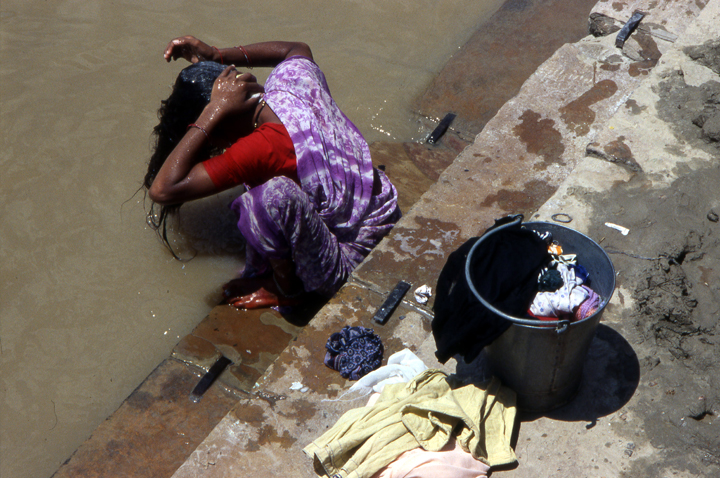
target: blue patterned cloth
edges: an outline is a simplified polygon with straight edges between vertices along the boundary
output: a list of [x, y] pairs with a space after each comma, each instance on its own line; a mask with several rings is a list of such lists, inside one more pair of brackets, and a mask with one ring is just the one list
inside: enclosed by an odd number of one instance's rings
[[359, 326], [355, 327], [345, 326], [340, 332], [332, 334], [328, 340], [326, 346], [327, 351], [324, 361], [325, 365], [340, 372], [342, 377], [352, 380], [357, 380], [372, 371], [380, 367], [383, 358], [384, 348], [380, 338], [370, 329]]

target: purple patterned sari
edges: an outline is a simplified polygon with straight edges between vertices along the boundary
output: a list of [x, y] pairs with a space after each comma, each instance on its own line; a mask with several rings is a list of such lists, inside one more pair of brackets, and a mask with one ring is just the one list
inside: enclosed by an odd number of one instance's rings
[[298, 56], [285, 60], [274, 69], [265, 84], [265, 101], [285, 126], [295, 147], [300, 187], [287, 178], [278, 177], [250, 190], [234, 201], [231, 207], [239, 216], [238, 226], [248, 243], [245, 278], [268, 271], [268, 259], [290, 258], [295, 263], [297, 275], [303, 280], [306, 290], [331, 295], [335, 293], [353, 270], [392, 227], [401, 215], [397, 203], [397, 192], [384, 173], [373, 168], [367, 143], [352, 122], [345, 116], [332, 99], [323, 74], [314, 62], [307, 58]]

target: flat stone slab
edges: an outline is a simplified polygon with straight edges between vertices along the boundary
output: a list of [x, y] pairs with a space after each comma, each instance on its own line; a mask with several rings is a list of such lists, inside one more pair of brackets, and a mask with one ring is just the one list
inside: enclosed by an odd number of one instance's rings
[[185, 364], [169, 358], [159, 365], [153, 372], [123, 403], [111, 417], [100, 425], [53, 476], [54, 478], [135, 477], [157, 478], [170, 476], [193, 452], [196, 448], [232, 408], [239, 398], [222, 386], [212, 386], [198, 403], [191, 402], [188, 397], [199, 380], [199, 374]]
[[642, 31], [667, 39], [676, 38], [684, 33], [687, 27], [699, 14], [709, 2], [708, 0], [698, 0], [694, 2], [686, 1], [628, 0], [600, 0], [592, 9], [590, 16], [592, 21], [597, 23], [601, 20], [596, 17], [600, 16], [613, 21], [604, 21], [603, 25], [597, 27], [597, 33], [608, 34], [616, 32], [628, 21], [635, 11], [643, 12], [645, 16], [638, 28]]
[[353, 283], [348, 283], [297, 337], [268, 370], [247, 399], [242, 399], [173, 476], [178, 477], [266, 477], [269, 470], [277, 476], [313, 476], [312, 460], [303, 454], [302, 449], [335, 423], [345, 411], [363, 405], [368, 398], [343, 395], [352, 383], [342, 378], [340, 374], [324, 365], [325, 344], [332, 333], [340, 331], [344, 326], [362, 326], [371, 328], [380, 336], [385, 348], [385, 360], [394, 353], [405, 348], [418, 352], [430, 337], [429, 316], [402, 303], [384, 326], [373, 323], [371, 318], [384, 300], [384, 296]]
[[[629, 168], [625, 162], [598, 157], [586, 157], [533, 219], [549, 221], [554, 213], [568, 213], [573, 219], [569, 226], [586, 234], [605, 247], [614, 262], [618, 280], [616, 293], [602, 322], [626, 341], [624, 360], [605, 366], [609, 376], [595, 378], [591, 361], [612, 355], [610, 348], [599, 354], [594, 341], [586, 367], [583, 388], [594, 382], [617, 388], [619, 378], [632, 385], [627, 367], [638, 370], [635, 388], [621, 388], [616, 397], [632, 396], [625, 404], [618, 400], [619, 409], [586, 415], [584, 419], [568, 419], [562, 409], [547, 417], [522, 422], [516, 451], [521, 466], [503, 474], [512, 477], [531, 477], [552, 470], [553, 477], [598, 476], [683, 477], [716, 476], [720, 470], [717, 427], [720, 410], [717, 377], [717, 352], [708, 337], [717, 336], [720, 289], [717, 285], [718, 226], [705, 215], [720, 204], [711, 192], [719, 180], [720, 146], [703, 141], [687, 110], [702, 108], [693, 94], [706, 82], [720, 79], [712, 70], [691, 60], [682, 50], [717, 37], [720, 20], [720, 3], [714, 2], [708, 5], [675, 45], [607, 123], [607, 127], [597, 136], [598, 148], [609, 155], [622, 144], [640, 169]], [[660, 296], [674, 297], [675, 289], [659, 290], [671, 284], [688, 284], [678, 299], [670, 304], [675, 310], [668, 319], [679, 327], [667, 326], [650, 309], [660, 306]], [[675, 247], [688, 253], [688, 259], [680, 264], [666, 264], [658, 254], [668, 254]], [[652, 300], [643, 295], [642, 284], [651, 289], [653, 282], [660, 284]], [[628, 236], [606, 226], [605, 221], [629, 227]], [[643, 307], [635, 301], [644, 297], [650, 302]]]
[[173, 357], [206, 371], [223, 355], [233, 362], [220, 378], [226, 385], [245, 392], [250, 391], [255, 383], [272, 363], [302, 329], [302, 325], [296, 325], [291, 322], [294, 318], [302, 323], [307, 322], [316, 309], [312, 309], [312, 313], [300, 314], [288, 309], [292, 314], [284, 318], [281, 313], [272, 309], [241, 310], [228, 305], [218, 305], [208, 315], [191, 333], [180, 341], [173, 351]]
[[407, 212], [434, 183], [442, 172], [468, 144], [453, 135], [447, 135], [443, 140], [443, 146], [432, 146], [421, 143], [402, 143], [376, 142], [370, 145], [371, 154], [374, 166], [382, 168], [395, 186], [398, 192], [398, 203], [403, 214]]
[[509, 99], [517, 94], [523, 84], [543, 62], [564, 44], [577, 41], [587, 35], [587, 15], [596, 0], [512, 0], [506, 2], [468, 41], [447, 63], [428, 89], [418, 100], [416, 108], [419, 114], [437, 121], [450, 112], [458, 115], [451, 127], [462, 137], [470, 141]]
[[528, 217], [551, 197], [585, 153], [586, 146], [595, 139], [606, 122], [647, 75], [653, 65], [634, 61], [619, 54], [610, 38], [587, 38], [575, 44], [564, 45], [529, 78], [518, 95], [506, 103], [476, 138], [440, 176], [438, 181], [403, 218], [388, 236], [355, 271], [354, 276], [379, 290], [388, 291], [401, 279], [418, 286], [425, 284], [434, 286], [449, 254], [469, 238], [480, 234], [503, 215], [522, 213]]

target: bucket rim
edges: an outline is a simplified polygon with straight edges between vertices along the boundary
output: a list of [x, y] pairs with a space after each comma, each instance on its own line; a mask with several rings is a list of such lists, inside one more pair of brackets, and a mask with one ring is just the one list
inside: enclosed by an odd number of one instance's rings
[[[482, 297], [475, 287], [472, 278], [470, 268], [471, 258], [473, 257], [476, 250], [489, 236], [504, 229], [521, 224], [523, 219], [523, 215], [519, 214], [515, 216], [514, 220], [494, 229], [480, 237], [478, 241], [472, 246], [468, 254], [465, 264], [465, 268], [466, 282], [473, 294], [488, 310], [505, 319], [511, 321], [514, 325], [525, 326], [540, 329], [547, 329], [556, 328], [557, 333], [562, 333], [570, 326], [590, 319], [608, 304], [615, 290], [614, 271], [613, 267], [613, 288], [609, 295], [600, 308], [591, 316], [577, 322], [572, 322], [566, 319], [562, 319], [554, 321], [542, 321], [530, 319], [525, 319], [512, 316], [499, 310]], [[525, 222], [525, 225], [529, 227], [536, 224], [547, 224], [574, 232], [587, 239], [596, 245], [612, 266], [612, 262], [603, 248], [598, 244], [586, 235], [574, 229], [561, 225], [539, 221]]]

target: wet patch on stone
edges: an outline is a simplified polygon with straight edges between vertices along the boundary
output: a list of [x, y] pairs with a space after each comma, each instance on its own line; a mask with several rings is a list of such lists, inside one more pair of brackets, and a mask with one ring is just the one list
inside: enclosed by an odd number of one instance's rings
[[655, 40], [652, 35], [638, 30], [633, 36], [634, 39], [640, 47], [639, 53], [644, 60], [654, 60], [656, 63], [662, 55]]
[[[474, 138], [505, 103], [517, 94], [523, 84], [537, 69], [540, 65], [566, 43], [574, 43], [587, 35], [587, 15], [597, 0], [549, 1], [515, 0], [504, 2], [501, 8], [475, 32], [468, 42], [450, 59], [441, 72], [418, 101], [417, 111], [425, 117], [441, 117], [450, 110], [458, 115], [452, 125], [466, 138]], [[503, 57], [511, 61], [497, 61]], [[561, 9], [562, 15], [556, 14]]]
[[720, 74], [720, 40], [709, 40], [701, 45], [685, 47], [682, 51], [693, 60], [713, 70], [716, 74]]
[[657, 63], [657, 60], [645, 60], [631, 63], [628, 69], [628, 74], [632, 77], [637, 77], [641, 75], [648, 75], [649, 73]]
[[[353, 274], [355, 278], [375, 284], [389, 293], [401, 279], [419, 286], [430, 277], [436, 278], [445, 262], [449, 253], [456, 249], [459, 245], [461, 230], [457, 224], [416, 215], [413, 219], [418, 227], [409, 228], [400, 224], [395, 226], [380, 248], [376, 249]], [[429, 307], [434, 297], [430, 297]]]
[[172, 357], [176, 359], [199, 367], [207, 370], [220, 358], [221, 354], [213, 344], [207, 340], [191, 334], [186, 336], [177, 344], [172, 353]]
[[630, 110], [631, 114], [636, 115], [637, 115], [641, 113], [648, 108], [646, 107], [648, 106], [642, 106], [638, 105], [637, 101], [633, 99], [628, 99], [625, 104], [625, 108]]
[[674, 71], [667, 74], [664, 80], [658, 84], [657, 91], [659, 98], [656, 104], [659, 118], [668, 123], [680, 142], [685, 142], [716, 157], [720, 147], [720, 82], [714, 81], [709, 81], [698, 86], [686, 85], [682, 71]]
[[528, 215], [553, 195], [557, 188], [544, 181], [538, 180], [532, 180], [525, 183], [521, 191], [502, 189], [495, 194], [489, 195], [480, 206], [487, 207], [496, 205], [507, 213], [523, 213]]
[[457, 149], [452, 149], [441, 146], [431, 146], [425, 143], [404, 143], [404, 147], [414, 164], [429, 178], [434, 181], [438, 180], [441, 174], [454, 160], [458, 155], [469, 143], [463, 142], [461, 148]]
[[279, 434], [275, 428], [270, 425], [266, 424], [259, 429], [257, 440], [249, 440], [247, 446], [248, 450], [252, 450], [256, 445], [258, 450], [259, 449], [264, 446], [270, 444], [275, 444], [280, 446], [281, 448], [286, 449], [290, 448], [297, 440], [293, 438], [287, 430], [284, 430], [282, 434]]
[[153, 395], [146, 391], [136, 391], [127, 398], [126, 403], [128, 406], [142, 411], [147, 410], [151, 406], [154, 399]]
[[626, 138], [621, 136], [615, 140], [605, 145], [601, 148], [597, 143], [590, 143], [586, 148], [586, 154], [603, 160], [617, 164], [633, 172], [641, 172], [642, 168], [634, 157], [629, 146], [624, 142]]
[[614, 72], [618, 71], [621, 67], [621, 65], [620, 64], [616, 64], [603, 62], [600, 66], [600, 70], [601, 69], [605, 71]]
[[253, 404], [249, 399], [238, 403], [231, 412], [234, 417], [241, 422], [249, 424], [253, 428], [259, 428], [266, 419], [263, 406], [257, 404]]
[[319, 409], [316, 403], [305, 399], [300, 399], [298, 400], [293, 400], [291, 409], [278, 412], [283, 416], [290, 419], [296, 420], [296, 425], [301, 426], [314, 418]]
[[392, 241], [395, 243], [398, 250], [415, 258], [426, 256], [445, 257], [447, 251], [445, 246], [449, 244], [454, 244], [459, 232], [457, 226], [452, 223], [448, 223], [435, 219], [418, 218], [415, 221], [422, 225], [420, 229], [407, 230], [403, 231], [394, 229], [392, 233]]
[[589, 90], [575, 100], [560, 108], [561, 117], [570, 130], [577, 136], [586, 136], [590, 130], [590, 126], [595, 120], [596, 115], [590, 106], [614, 95], [618, 88], [616, 83], [612, 80], [606, 79], [597, 83]]
[[257, 381], [291, 341], [300, 331], [302, 326], [310, 320], [326, 301], [325, 299], [316, 301], [311, 298], [307, 303], [300, 307], [285, 311], [285, 316], [273, 309], [240, 310], [224, 305], [215, 307], [211, 312], [195, 329], [192, 334], [183, 338], [173, 351], [173, 357], [199, 368], [203, 374], [222, 354], [232, 361], [231, 366], [220, 376], [220, 380], [227, 386], [239, 391], [250, 392]]
[[[380, 338], [385, 348], [383, 363], [393, 353], [403, 348], [402, 339], [394, 337], [398, 327], [413, 326], [423, 341], [429, 334], [429, 318], [414, 311], [402, 302], [384, 325], [375, 324], [371, 318], [387, 296], [350, 283], [345, 285], [333, 299], [331, 305], [313, 322], [322, 326], [315, 328], [311, 324], [280, 357], [260, 385], [270, 391], [286, 393], [292, 397], [302, 397], [301, 392], [289, 392], [290, 384], [294, 381], [299, 381], [308, 388], [309, 399], [294, 399], [283, 406], [283, 410], [291, 409], [287, 416], [301, 422], [311, 419], [317, 412], [314, 404], [306, 400], [334, 399], [349, 388], [352, 383], [342, 377], [339, 372], [328, 367], [323, 362], [326, 351], [325, 345], [331, 334], [338, 332], [345, 326], [362, 326], [373, 329]], [[406, 316], [405, 320], [399, 320], [399, 316]], [[412, 301], [411, 296], [405, 298]]]
[[551, 119], [547, 118], [542, 119], [540, 114], [528, 109], [524, 111], [520, 117], [521, 123], [512, 128], [514, 133], [526, 146], [526, 150], [530, 153], [538, 155], [543, 159], [542, 163], [536, 164], [536, 169], [545, 169], [551, 164], [559, 163], [564, 164], [561, 158], [565, 148], [562, 142], [562, 135], [555, 127], [555, 121]]
[[81, 445], [72, 456], [53, 476], [57, 478], [108, 476], [159, 477], [172, 475], [230, 410], [237, 401], [237, 397], [214, 385], [209, 388], [198, 403], [191, 402], [188, 397], [198, 380], [197, 374], [184, 364], [176, 360], [168, 359], [158, 366], [118, 409], [93, 432], [92, 436]]
[[[262, 375], [261, 370], [239, 363], [241, 364], [234, 364], [227, 369], [234, 379], [231, 383], [233, 387], [246, 392], [251, 391], [254, 385]], [[230, 377], [225, 377], [223, 378], [227, 379]]]
[[405, 143], [375, 142], [369, 146], [374, 167], [384, 167], [388, 177], [398, 190], [398, 202], [402, 212], [406, 213], [434, 183], [434, 179], [432, 179], [425, 174], [419, 165], [415, 163], [408, 152]]

